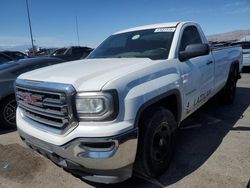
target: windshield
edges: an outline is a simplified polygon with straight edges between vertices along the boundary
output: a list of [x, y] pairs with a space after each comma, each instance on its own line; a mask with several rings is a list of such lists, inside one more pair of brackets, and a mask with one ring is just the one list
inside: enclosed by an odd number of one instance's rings
[[108, 38], [88, 56], [88, 59], [97, 58], [149, 58], [154, 60], [163, 59], [167, 59], [171, 45], [174, 33], [174, 28], [159, 28], [157, 29], [152, 29], [136, 31], [118, 34], [113, 35]]

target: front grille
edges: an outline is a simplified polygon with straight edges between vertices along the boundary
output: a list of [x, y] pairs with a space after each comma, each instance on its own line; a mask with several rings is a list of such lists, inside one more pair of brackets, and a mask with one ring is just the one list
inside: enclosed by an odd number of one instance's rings
[[39, 83], [35, 82], [20, 80], [16, 80], [16, 98], [19, 107], [22, 111], [25, 116], [35, 121], [47, 126], [58, 129], [64, 129], [75, 122], [75, 119], [73, 113], [72, 106], [72, 99], [75, 92], [73, 91], [72, 86], [63, 84], [62, 85], [53, 83], [48, 84], [43, 82]]

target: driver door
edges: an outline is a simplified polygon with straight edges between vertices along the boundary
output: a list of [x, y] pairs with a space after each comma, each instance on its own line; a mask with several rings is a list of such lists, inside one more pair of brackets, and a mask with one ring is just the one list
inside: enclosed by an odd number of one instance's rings
[[[183, 90], [183, 99], [185, 107], [183, 112], [184, 118], [188, 116], [206, 102], [212, 93], [213, 86], [214, 72], [214, 65], [212, 57], [209, 53], [208, 55], [201, 56], [189, 59], [183, 62], [179, 62], [180, 66], [181, 81]], [[192, 44], [196, 44], [203, 43], [198, 30], [194, 25], [185, 27], [182, 33], [181, 41], [179, 51], [184, 51], [187, 45]]]

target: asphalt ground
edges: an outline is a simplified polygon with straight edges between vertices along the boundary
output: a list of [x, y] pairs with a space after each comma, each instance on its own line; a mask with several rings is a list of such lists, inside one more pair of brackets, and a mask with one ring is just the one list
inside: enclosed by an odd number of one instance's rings
[[55, 165], [50, 161], [27, 147], [21, 140], [15, 130], [9, 130], [5, 128], [0, 130], [0, 188], [18, 187], [25, 188], [33, 187], [31, 188], [58, 187], [63, 188], [108, 187], [145, 187], [149, 188], [158, 187], [219, 187], [246, 188], [250, 178], [250, 81], [250, 73], [244, 73], [238, 83], [235, 104], [224, 106], [220, 104], [215, 100], [210, 101], [185, 121], [182, 125], [183, 126], [179, 131], [175, 153], [169, 168], [163, 175], [156, 179], [150, 179], [136, 176], [122, 183], [111, 185], [105, 185], [87, 182], [71, 175]]

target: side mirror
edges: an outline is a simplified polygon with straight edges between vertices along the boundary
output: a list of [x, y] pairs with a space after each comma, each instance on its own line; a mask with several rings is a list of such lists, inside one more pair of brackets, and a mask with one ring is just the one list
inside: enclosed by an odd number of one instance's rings
[[180, 51], [179, 54], [179, 60], [182, 62], [188, 60], [188, 59], [200, 56], [207, 55], [209, 54], [210, 49], [208, 44], [191, 44], [186, 46], [185, 51]]

